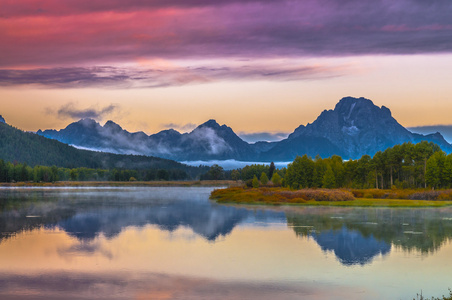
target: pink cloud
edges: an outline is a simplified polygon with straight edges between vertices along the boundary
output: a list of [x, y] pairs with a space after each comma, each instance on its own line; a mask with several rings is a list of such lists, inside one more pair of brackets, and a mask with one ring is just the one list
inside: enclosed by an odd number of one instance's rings
[[392, 1], [382, 0], [367, 2], [355, 0], [284, 0], [278, 1], [264, 0], [220, 1], [200, 0], [160, 0], [152, 1], [136, 0], [132, 1], [112, 0], [2, 0], [0, 4], [0, 68], [24, 66], [56, 66], [105, 64], [129, 62], [141, 58], [188, 59], [222, 58], [233, 57], [245, 58], [364, 55], [369, 54], [402, 54], [452, 52], [452, 19], [452, 2], [444, 0], [427, 1], [411, 0]]

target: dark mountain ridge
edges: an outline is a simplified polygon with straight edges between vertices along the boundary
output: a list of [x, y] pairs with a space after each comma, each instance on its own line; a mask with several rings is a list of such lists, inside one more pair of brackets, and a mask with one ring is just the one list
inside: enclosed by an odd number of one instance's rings
[[351, 159], [358, 158], [365, 154], [372, 155], [381, 150], [406, 142], [416, 143], [424, 140], [436, 143], [446, 152], [452, 152], [452, 146], [438, 133], [426, 135], [412, 133], [396, 121], [387, 107], [377, 107], [371, 100], [364, 98], [345, 97], [338, 102], [333, 110], [324, 110], [314, 122], [306, 125], [301, 125], [287, 138], [278, 142], [258, 142], [254, 144], [249, 144], [236, 135], [232, 129], [225, 125], [220, 125], [214, 120], [210, 120], [200, 125], [191, 132], [182, 134], [173, 129], [165, 130], [149, 136], [142, 132], [132, 133], [128, 132], [112, 121], [106, 122], [104, 126], [91, 119], [84, 119], [69, 125], [64, 129], [39, 131], [36, 134], [80, 147], [122, 154], [134, 154], [149, 155], [181, 161], [198, 160], [223, 160], [232, 159], [246, 161], [291, 161], [298, 155], [306, 154], [312, 157], [316, 156], [327, 157], [334, 155], [339, 155], [345, 159]]
[[[194, 178], [207, 170], [189, 166], [178, 162], [162, 158], [139, 155], [125, 155], [91, 151], [77, 149], [64, 143], [31, 133], [22, 131], [4, 123], [0, 123], [0, 159], [7, 161], [14, 162], [25, 163], [32, 167], [36, 165], [51, 166], [74, 168], [80, 167], [110, 169], [116, 168], [125, 169], [153, 169], [184, 170]], [[89, 125], [97, 129], [97, 125], [90, 122]], [[77, 132], [86, 134], [77, 127]], [[87, 137], [87, 141], [93, 139], [92, 137]]]

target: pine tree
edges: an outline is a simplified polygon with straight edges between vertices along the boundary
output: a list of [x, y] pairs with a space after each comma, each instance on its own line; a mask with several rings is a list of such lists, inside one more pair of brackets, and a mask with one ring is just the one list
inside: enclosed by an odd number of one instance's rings
[[323, 177], [323, 182], [322, 186], [325, 188], [334, 188], [336, 184], [336, 181], [334, 173], [330, 165], [327, 165], [327, 168]]
[[274, 173], [271, 179], [272, 182], [274, 186], [280, 186], [281, 184], [281, 178], [278, 173]]
[[276, 168], [275, 167], [274, 161], [273, 163], [272, 161], [269, 167], [268, 176], [270, 178], [272, 178], [274, 172]]
[[259, 186], [259, 181], [255, 175], [254, 176], [252, 182], [253, 189], [254, 188], [258, 188]]
[[267, 184], [269, 180], [265, 172], [262, 172], [261, 176], [260, 177], [260, 181], [262, 185], [267, 185]]

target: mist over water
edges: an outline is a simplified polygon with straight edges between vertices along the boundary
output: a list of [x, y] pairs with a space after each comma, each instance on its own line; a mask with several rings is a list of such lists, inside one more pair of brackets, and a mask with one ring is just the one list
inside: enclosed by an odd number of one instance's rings
[[[192, 166], [201, 166], [199, 165], [210, 166], [216, 164], [222, 167], [226, 170], [230, 170], [242, 168], [248, 165], [258, 164], [262, 165], [270, 165], [270, 162], [255, 162], [231, 160], [217, 160], [203, 161], [200, 160], [196, 161], [181, 161], [181, 163], [186, 164]], [[289, 162], [274, 162], [276, 168], [280, 168], [287, 167], [288, 163], [292, 163], [292, 161], [287, 161]]]
[[208, 199], [213, 187], [113, 187], [98, 188], [0, 188], [0, 299], [44, 299], [282, 299], [411, 299], [422, 289], [424, 295], [442, 296], [452, 280], [452, 242], [452, 208], [430, 209], [407, 209], [221, 205]]

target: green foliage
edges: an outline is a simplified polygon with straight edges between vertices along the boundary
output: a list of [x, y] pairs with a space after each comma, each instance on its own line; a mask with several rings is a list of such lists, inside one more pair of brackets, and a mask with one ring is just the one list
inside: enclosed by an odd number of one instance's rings
[[366, 154], [357, 160], [344, 161], [339, 156], [323, 159], [318, 156], [313, 160], [305, 155], [301, 157], [297, 156], [293, 162], [288, 165], [283, 184], [294, 189], [303, 188], [333, 188], [337, 187], [366, 189], [366, 188], [389, 189], [393, 187], [400, 188], [424, 188], [428, 186], [434, 188], [447, 188], [452, 187], [452, 154], [447, 155], [435, 144], [424, 141], [418, 144], [406, 143], [376, 153], [372, 158]]
[[225, 175], [225, 173], [223, 167], [222, 167], [217, 164], [215, 164], [211, 166], [208, 172], [202, 175], [201, 176], [201, 180], [220, 180], [224, 179]]
[[323, 177], [322, 186], [325, 188], [329, 188], [327, 189], [334, 188], [336, 184], [336, 182], [335, 175], [330, 165], [328, 165]]
[[269, 168], [269, 166], [256, 164], [252, 164], [254, 165], [248, 165], [241, 169], [241, 179], [245, 181], [251, 179], [255, 176], [259, 178], [263, 171], [264, 172], [268, 174]]
[[259, 183], [259, 179], [258, 181], [257, 176], [254, 176], [252, 180], [252, 187], [254, 188], [258, 188], [260, 184]]
[[268, 173], [268, 177], [271, 178], [272, 178], [273, 174], [276, 169], [274, 162], [271, 162], [269, 168]]
[[287, 169], [286, 176], [284, 177], [286, 185], [293, 188], [303, 188], [312, 187], [312, 182], [315, 164], [309, 156], [305, 155], [301, 157], [297, 156], [293, 162], [288, 165]]
[[36, 166], [32, 168], [24, 164], [19, 163], [13, 164], [0, 159], [0, 182], [27, 182], [31, 181], [36, 182], [75, 181], [133, 181], [137, 180], [141, 181], [160, 180], [183, 180], [189, 178], [185, 171], [176, 169], [168, 170], [163, 169], [153, 170], [155, 169], [143, 170], [115, 169], [110, 170], [102, 169], [93, 169], [84, 167], [71, 169], [65, 168], [59, 168], [55, 166], [50, 167], [44, 166]]
[[[89, 174], [84, 173], [79, 168], [110, 170], [116, 169], [143, 170], [139, 172], [146, 172], [146, 170], [155, 170], [155, 174], [160, 169], [171, 170], [168, 178], [177, 177], [180, 179], [191, 178], [196, 178], [202, 173], [206, 172], [207, 167], [193, 167], [182, 164], [175, 161], [153, 157], [133, 155], [121, 155], [108, 153], [80, 150], [57, 141], [49, 139], [32, 133], [24, 132], [4, 123], [0, 123], [0, 159], [5, 160], [4, 164], [12, 163], [14, 168], [0, 166], [4, 173], [0, 173], [0, 181], [7, 182], [14, 180], [24, 181], [26, 175], [30, 181], [29, 171], [35, 173], [35, 170], [31, 171], [30, 167], [40, 166], [45, 167], [55, 166], [57, 168], [78, 169], [77, 174], [73, 172], [70, 176], [71, 180], [87, 180], [94, 178]], [[53, 170], [42, 169], [36, 171], [36, 179], [45, 179], [45, 181], [50, 181], [63, 180], [60, 173]], [[181, 178], [179, 171], [185, 174], [184, 178]], [[20, 164], [20, 168], [15, 168], [18, 161]], [[180, 170], [172, 174], [173, 170]], [[101, 179], [104, 176], [98, 174]], [[130, 179], [129, 175], [125, 180]]]
[[281, 178], [278, 173], [274, 173], [271, 179], [272, 182], [274, 186], [281, 186]]
[[235, 181], [239, 180], [240, 178], [240, 171], [238, 170], [232, 170], [231, 173], [231, 179]]
[[260, 181], [262, 185], [267, 185], [267, 184], [269, 180], [265, 172], [262, 172], [261, 176], [260, 177]]

